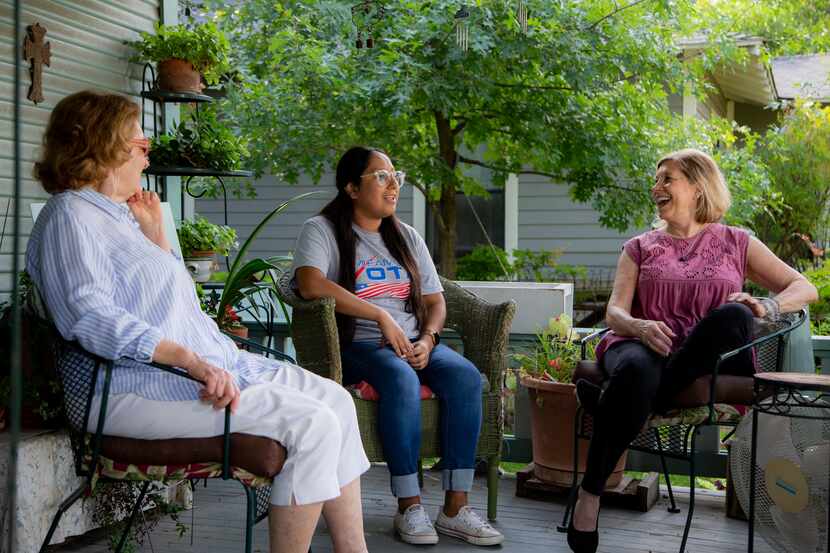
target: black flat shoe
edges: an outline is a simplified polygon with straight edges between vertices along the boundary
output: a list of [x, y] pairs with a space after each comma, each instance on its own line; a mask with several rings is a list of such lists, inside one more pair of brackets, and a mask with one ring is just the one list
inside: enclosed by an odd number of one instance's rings
[[570, 519], [567, 531], [567, 542], [569, 546], [574, 553], [595, 553], [598, 547], [598, 527], [593, 531], [580, 531], [575, 529], [573, 525], [573, 518]]
[[576, 383], [576, 395], [579, 403], [586, 413], [590, 414], [594, 414], [599, 403], [603, 391], [601, 387], [594, 384], [585, 379], [579, 379]]

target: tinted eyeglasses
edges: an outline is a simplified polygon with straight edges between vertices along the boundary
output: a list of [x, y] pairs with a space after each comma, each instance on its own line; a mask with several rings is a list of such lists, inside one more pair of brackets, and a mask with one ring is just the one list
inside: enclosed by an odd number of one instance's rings
[[138, 147], [142, 152], [144, 156], [148, 156], [150, 149], [150, 140], [147, 138], [134, 138], [129, 141], [131, 146]]

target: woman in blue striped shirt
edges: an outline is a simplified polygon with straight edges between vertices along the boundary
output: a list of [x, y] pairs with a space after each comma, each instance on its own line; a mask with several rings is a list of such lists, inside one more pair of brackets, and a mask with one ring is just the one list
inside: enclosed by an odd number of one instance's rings
[[[297, 367], [239, 350], [201, 310], [191, 278], [180, 259], [173, 254], [164, 233], [158, 195], [141, 189], [141, 174], [147, 163], [148, 142], [139, 124], [139, 107], [120, 95], [83, 91], [64, 98], [53, 110], [44, 138], [42, 158], [35, 166], [35, 175], [51, 196], [37, 220], [28, 243], [26, 265], [61, 335], [91, 352], [117, 362], [113, 374], [105, 434], [145, 439], [208, 437], [222, 434], [225, 406], [232, 407], [231, 431], [265, 436], [280, 442], [288, 452], [283, 470], [273, 479], [270, 518], [270, 551], [306, 552], [321, 511], [330, 527], [336, 551], [366, 552], [361, 512], [359, 476], [370, 467], [360, 440], [353, 400], [340, 385]], [[199, 384], [142, 364], [149, 360], [180, 367], [203, 383]]]

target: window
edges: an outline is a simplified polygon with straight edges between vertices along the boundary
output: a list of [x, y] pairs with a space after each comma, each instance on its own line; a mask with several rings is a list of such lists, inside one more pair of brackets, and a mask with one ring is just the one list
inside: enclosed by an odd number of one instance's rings
[[[486, 198], [475, 196], [469, 197], [470, 203], [461, 191], [456, 194], [456, 210], [457, 214], [456, 227], [456, 259], [471, 252], [476, 245], [488, 243], [479, 223], [470, 207], [471, 202], [493, 244], [501, 248], [505, 247], [504, 217], [505, 209], [505, 197], [503, 188], [489, 190], [490, 196]], [[437, 223], [431, 209], [427, 208], [426, 213], [426, 242], [436, 261], [439, 257], [439, 235]]]

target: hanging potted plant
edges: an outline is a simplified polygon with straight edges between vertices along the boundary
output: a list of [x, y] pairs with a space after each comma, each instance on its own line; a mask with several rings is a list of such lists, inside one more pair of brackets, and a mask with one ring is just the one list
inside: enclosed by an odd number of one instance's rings
[[216, 253], [227, 256], [231, 248], [236, 246], [236, 231], [230, 227], [213, 224], [202, 216], [196, 215], [193, 220], [183, 220], [177, 232], [185, 264], [195, 282], [207, 282], [217, 267], [214, 257]]
[[[528, 389], [530, 401], [532, 454], [534, 466], [534, 476], [540, 480], [565, 488], [571, 487], [573, 476], [573, 444], [574, 420], [577, 409], [575, 386], [572, 382], [573, 374], [580, 357], [581, 349], [570, 319], [566, 314], [550, 319], [548, 326], [537, 333], [537, 340], [529, 352], [513, 355], [520, 366], [520, 383]], [[624, 453], [607, 483], [608, 488], [616, 486], [622, 480], [626, 457]], [[580, 475], [584, 473], [588, 442], [584, 441], [580, 443], [579, 465], [577, 469]]]
[[173, 92], [184, 92], [201, 93], [203, 88], [202, 79], [208, 84], [217, 84], [221, 76], [230, 69], [229, 57], [230, 43], [224, 34], [212, 23], [207, 23], [188, 28], [183, 25], [170, 26], [157, 24], [154, 33], [142, 32], [140, 40], [126, 43], [137, 51], [131, 61], [157, 63], [158, 72], [156, 86], [159, 90]]

